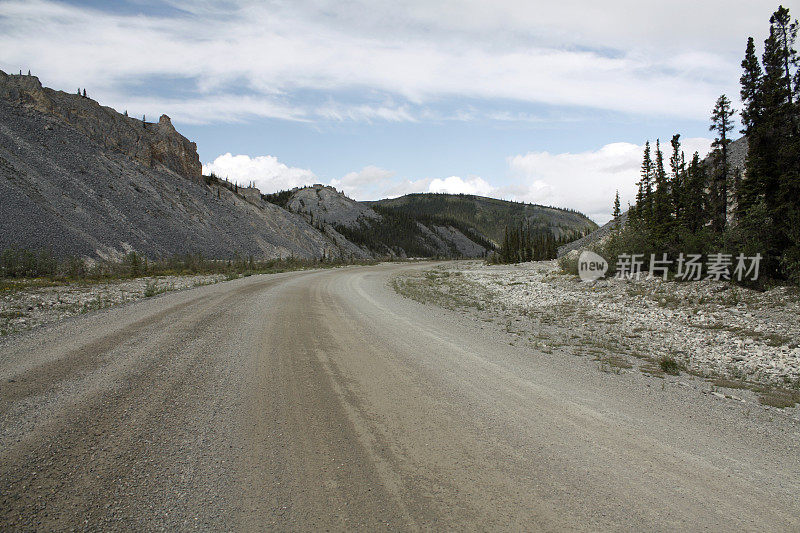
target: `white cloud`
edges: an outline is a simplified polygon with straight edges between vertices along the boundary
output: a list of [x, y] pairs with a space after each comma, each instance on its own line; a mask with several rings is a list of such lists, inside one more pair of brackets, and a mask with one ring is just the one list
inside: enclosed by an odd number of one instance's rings
[[[582, 212], [600, 224], [610, 219], [614, 195], [619, 190], [623, 207], [635, 201], [636, 185], [639, 175], [644, 146], [625, 142], [606, 144], [596, 150], [577, 153], [530, 152], [506, 158], [510, 176], [501, 184], [493, 184], [478, 176], [411, 179], [399, 178], [395, 172], [371, 164], [327, 183], [357, 200], [372, 200], [395, 197], [416, 192], [430, 192], [487, 196], [574, 209]], [[227, 153], [202, 166], [205, 174], [212, 172], [243, 184], [253, 181], [261, 191], [267, 193], [315, 183], [325, 183], [310, 170], [286, 166], [273, 156], [234, 155]], [[710, 151], [711, 139], [703, 138], [681, 139], [687, 161], [696, 150], [703, 157]], [[666, 142], [662, 144], [666, 164], [668, 164], [670, 145]]]
[[362, 200], [370, 200], [385, 197], [386, 193], [394, 186], [394, 182], [395, 172], [381, 168], [376, 166], [370, 165], [357, 172], [349, 172], [340, 179], [335, 179], [331, 180], [330, 184], [338, 189], [342, 190], [349, 196], [355, 199]]
[[237, 123], [252, 117], [276, 118], [289, 121], [306, 122], [311, 120], [304, 110], [280, 100], [266, 96], [257, 98], [227, 95], [213, 97], [207, 96], [191, 99], [186, 99], [127, 97], [120, 94], [112, 94], [107, 99], [102, 99], [102, 103], [118, 110], [135, 110], [136, 115], [145, 114], [154, 118], [167, 111], [172, 120], [186, 124]]
[[482, 178], [475, 176], [469, 176], [466, 180], [456, 176], [451, 176], [443, 179], [433, 179], [428, 186], [428, 192], [458, 194], [468, 194], [484, 196], [492, 194], [496, 189]]
[[273, 156], [263, 156], [251, 157], [247, 155], [234, 155], [228, 153], [218, 156], [214, 161], [203, 165], [203, 173], [207, 175], [212, 172], [221, 177], [246, 185], [252, 182], [264, 193], [269, 193], [315, 183], [319, 181], [314, 173], [306, 169], [290, 167], [280, 162]]
[[[169, 18], [151, 15], [125, 16], [47, 0], [12, 0], [1, 3], [0, 41], [5, 69], [30, 68], [49, 85], [66, 89], [87, 86], [96, 97], [139, 112], [130, 102], [150, 76], [184, 80], [189, 87], [179, 98], [159, 97], [161, 113], [185, 99], [186, 114], [195, 113], [195, 121], [237, 120], [248, 114], [295, 119], [412, 121], [426, 114], [426, 107], [450, 97], [588, 107], [625, 112], [694, 118], [707, 116], [710, 104], [722, 91], [734, 96], [745, 35], [762, 35], [772, 7], [744, 1], [732, 6], [722, 0], [633, 6], [628, 1], [535, 3], [509, 0], [488, 3], [475, 0], [432, 2], [420, 0], [403, 3], [373, 0], [344, 3], [319, 0], [296, 2], [233, 0], [196, 4], [187, 0], [170, 2], [190, 15]], [[302, 99], [302, 90], [334, 94], [347, 90], [360, 96], [361, 101], [320, 105]], [[398, 104], [374, 104], [388, 97], [403, 100]], [[241, 92], [252, 93], [252, 101], [239, 103]], [[500, 120], [510, 116], [499, 110]]]
[[[614, 196], [619, 190], [623, 210], [628, 203], [634, 203], [644, 146], [628, 143], [610, 143], [594, 151], [552, 154], [547, 152], [535, 152], [509, 157], [507, 161], [512, 178], [512, 184], [499, 189], [500, 194], [516, 200], [577, 209], [600, 224], [610, 220]], [[684, 141], [682, 147], [688, 159], [695, 150], [700, 152], [702, 158], [708, 151], [711, 141], [704, 138], [692, 138]], [[666, 165], [671, 149], [668, 142], [662, 145]]]

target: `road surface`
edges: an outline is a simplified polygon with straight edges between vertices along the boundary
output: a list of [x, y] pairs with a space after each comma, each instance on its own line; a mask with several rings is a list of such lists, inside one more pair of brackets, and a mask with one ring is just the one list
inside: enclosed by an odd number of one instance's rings
[[568, 356], [543, 354], [510, 344], [497, 326], [400, 298], [387, 287], [387, 279], [409, 265], [383, 265], [251, 277], [166, 295], [72, 319], [8, 339], [0, 347], [0, 529], [51, 529], [382, 530], [475, 529], [486, 530], [800, 530], [800, 457], [797, 425], [753, 407], [753, 411], [673, 386], [665, 391], [657, 378], [603, 373]]

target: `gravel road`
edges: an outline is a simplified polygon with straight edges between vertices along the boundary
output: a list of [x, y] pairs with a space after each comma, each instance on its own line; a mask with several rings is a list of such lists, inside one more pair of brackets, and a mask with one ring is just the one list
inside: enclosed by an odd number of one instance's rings
[[666, 391], [650, 377], [609, 375], [574, 363], [574, 359], [508, 344], [499, 326], [401, 298], [386, 285], [392, 275], [425, 265], [383, 265], [252, 277], [161, 296], [81, 316], [5, 339], [0, 346], [0, 530], [42, 529], [385, 530], [453, 529], [508, 530], [800, 530], [800, 432], [795, 421], [757, 410], [750, 412], [679, 389]]

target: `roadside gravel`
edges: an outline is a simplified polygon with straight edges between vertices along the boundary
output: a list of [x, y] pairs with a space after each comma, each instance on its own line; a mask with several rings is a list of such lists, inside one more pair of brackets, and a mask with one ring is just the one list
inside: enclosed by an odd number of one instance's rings
[[673, 359], [683, 370], [703, 377], [739, 380], [748, 384], [765, 384], [795, 390], [800, 381], [800, 294], [796, 288], [780, 287], [764, 292], [745, 289], [723, 282], [704, 281], [688, 283], [666, 282], [659, 279], [624, 280], [610, 279], [585, 284], [573, 276], [562, 274], [555, 261], [507, 265], [488, 265], [473, 261], [444, 264], [426, 272], [410, 272], [394, 281], [395, 288], [402, 294], [451, 308], [471, 308], [489, 321], [507, 321], [507, 328], [537, 348], [547, 351], [557, 349], [584, 356], [592, 354], [605, 368], [618, 372], [636, 368], [648, 373], [664, 375], [660, 363], [664, 359]]
[[167, 276], [144, 277], [133, 279], [96, 282], [54, 283], [43, 280], [34, 280], [6, 281], [0, 291], [0, 336], [4, 336], [36, 327], [95, 310], [138, 300], [169, 291], [180, 290], [213, 284], [225, 280], [227, 276], [220, 274], [211, 275]]

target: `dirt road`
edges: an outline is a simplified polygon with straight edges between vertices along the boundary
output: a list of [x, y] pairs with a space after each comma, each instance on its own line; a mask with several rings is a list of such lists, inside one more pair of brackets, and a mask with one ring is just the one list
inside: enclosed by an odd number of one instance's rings
[[400, 298], [385, 285], [388, 276], [410, 266], [386, 265], [252, 277], [167, 295], [95, 313], [8, 339], [0, 347], [0, 529], [311, 529], [416, 530], [420, 529], [659, 530], [800, 530], [800, 436], [796, 422], [756, 409], [752, 412], [688, 392], [662, 390], [656, 378], [604, 374], [556, 354], [543, 354], [507, 344], [496, 326]]

